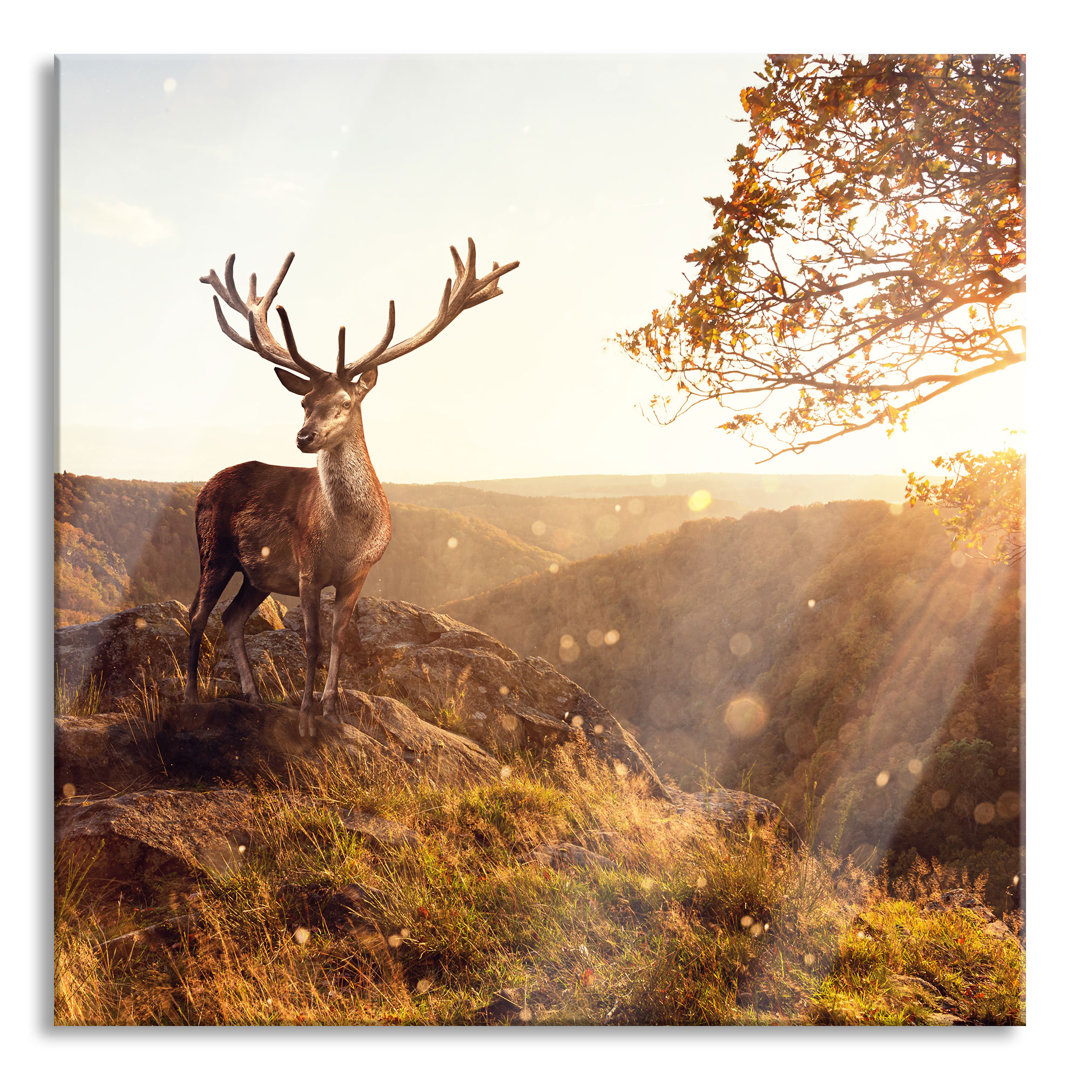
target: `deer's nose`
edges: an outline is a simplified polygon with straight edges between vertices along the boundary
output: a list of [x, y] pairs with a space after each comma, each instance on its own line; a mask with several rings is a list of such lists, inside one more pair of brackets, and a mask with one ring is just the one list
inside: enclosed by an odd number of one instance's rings
[[313, 433], [302, 430], [297, 434], [296, 442], [299, 449], [304, 450], [314, 441], [315, 437]]

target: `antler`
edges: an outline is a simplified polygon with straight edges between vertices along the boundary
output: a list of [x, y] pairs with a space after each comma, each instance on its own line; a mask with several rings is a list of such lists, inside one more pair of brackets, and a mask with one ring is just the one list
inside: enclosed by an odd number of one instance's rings
[[476, 276], [476, 253], [473, 238], [468, 238], [468, 262], [464, 264], [453, 245], [450, 249], [455, 264], [456, 278], [447, 280], [437, 315], [427, 326], [412, 336], [388, 348], [394, 332], [395, 316], [394, 301], [390, 301], [387, 327], [382, 339], [371, 351], [342, 369], [339, 357], [338, 374], [350, 378], [396, 359], [433, 339], [463, 311], [501, 294], [498, 282], [501, 277], [519, 266], [519, 261], [500, 266], [494, 262], [492, 271], [478, 280]]
[[[210, 285], [215, 290], [214, 305], [219, 326], [229, 339], [280, 366], [311, 378], [326, 374], [324, 370], [305, 360], [298, 352], [284, 307], [278, 306], [277, 310], [282, 323], [287, 347], [283, 348], [274, 338], [267, 324], [267, 313], [294, 258], [294, 253], [290, 252], [265, 295], [260, 298], [257, 294], [256, 274], [251, 274], [247, 302], [242, 299], [236, 287], [233, 275], [234, 255], [230, 255], [225, 263], [224, 284], [213, 269], [199, 280]], [[246, 340], [231, 327], [224, 316], [219, 299], [247, 319], [250, 340]]]

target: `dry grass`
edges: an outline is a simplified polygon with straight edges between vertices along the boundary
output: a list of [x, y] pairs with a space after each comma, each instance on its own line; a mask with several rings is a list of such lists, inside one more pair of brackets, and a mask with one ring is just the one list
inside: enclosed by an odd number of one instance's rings
[[[256, 834], [241, 864], [187, 892], [162, 897], [150, 909], [97, 900], [76, 869], [59, 872], [56, 903], [56, 1022], [62, 1024], [204, 1024], [223, 1025], [548, 1023], [588, 1024], [923, 1023], [940, 1011], [977, 1023], [1023, 1022], [1023, 954], [1013, 941], [986, 942], [968, 913], [926, 914], [913, 899], [889, 899], [860, 872], [822, 853], [795, 852], [762, 827], [722, 835], [650, 798], [635, 778], [619, 778], [581, 746], [570, 746], [542, 768], [515, 758], [501, 782], [459, 790], [439, 790], [385, 761], [306, 768], [258, 794]], [[562, 870], [522, 860], [533, 848], [564, 841], [599, 850], [614, 862]], [[416, 845], [382, 846], [344, 826], [341, 814], [347, 810], [378, 814], [412, 831]], [[351, 885], [351, 912], [331, 898]]]

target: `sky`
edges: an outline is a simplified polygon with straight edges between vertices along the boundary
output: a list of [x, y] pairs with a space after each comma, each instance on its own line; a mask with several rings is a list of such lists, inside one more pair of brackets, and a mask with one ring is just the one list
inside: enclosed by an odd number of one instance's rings
[[265, 286], [290, 250], [297, 255], [280, 293], [304, 356], [331, 368], [339, 325], [346, 325], [347, 356], [357, 357], [382, 336], [389, 299], [395, 299], [399, 338], [429, 322], [452, 266], [449, 249], [475, 238], [480, 268], [519, 259], [499, 298], [466, 312], [434, 342], [380, 369], [379, 384], [364, 403], [365, 432], [376, 470], [385, 482], [426, 482], [520, 476], [716, 472], [900, 473], [905, 467], [925, 471], [936, 454], [1003, 446], [1005, 429], [1024, 427], [1022, 371], [978, 381], [916, 411], [908, 434], [877, 429], [758, 466], [763, 454], [716, 427], [726, 416], [706, 405], [665, 427], [650, 417], [646, 403], [664, 384], [614, 344], [615, 333], [643, 324], [684, 283], [686, 253], [708, 241], [713, 218], [704, 197], [728, 192], [727, 162], [742, 134], [739, 89], [755, 81], [761, 53], [700, 55], [60, 56], [58, 470], [153, 480], [201, 480], [239, 460], [310, 466], [293, 442], [302, 417], [298, 399], [281, 388], [269, 363], [227, 340], [217, 326], [204, 275], [234, 253], [240, 283], [254, 270]]

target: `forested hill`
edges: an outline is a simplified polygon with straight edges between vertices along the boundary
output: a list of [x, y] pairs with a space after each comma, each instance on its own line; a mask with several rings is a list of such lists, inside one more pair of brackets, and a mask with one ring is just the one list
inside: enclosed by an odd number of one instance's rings
[[[130, 605], [164, 599], [178, 599], [188, 605], [196, 590], [199, 568], [193, 511], [200, 484], [105, 479], [64, 473], [54, 478], [55, 618], [57, 626], [97, 619]], [[394, 541], [369, 578], [365, 592], [430, 606], [565, 563], [563, 556], [527, 543], [492, 524], [443, 509], [392, 505]], [[295, 598], [281, 597], [286, 603], [295, 604]]]
[[198, 558], [194, 530], [194, 503], [201, 484], [119, 480], [65, 473], [54, 475], [54, 599], [56, 624], [62, 625], [96, 619], [133, 603], [173, 598], [189, 603], [198, 580]]
[[739, 516], [751, 506], [729, 500], [699, 496], [691, 508], [687, 493], [638, 493], [627, 477], [628, 487], [619, 487], [624, 478], [610, 477], [608, 487], [616, 495], [526, 494], [487, 490], [477, 486], [461, 484], [405, 485], [385, 484], [387, 496], [396, 502], [450, 509], [487, 522], [528, 543], [575, 560], [609, 552], [676, 528], [685, 521], [709, 517]]
[[798, 825], [869, 859], [889, 853], [897, 864], [912, 852], [991, 870], [999, 896], [1019, 867], [1022, 587], [1018, 569], [997, 567], [953, 552], [939, 520], [930, 513], [868, 501], [750, 513], [739, 520], [690, 522], [672, 534], [445, 606], [453, 616], [489, 632], [522, 654], [542, 654], [609, 707], [640, 739], [661, 769], [687, 785], [742, 785], [783, 805]]
[[[385, 484], [392, 506], [394, 541], [367, 581], [366, 593], [431, 606], [479, 592], [562, 562], [611, 551], [672, 529], [688, 519], [742, 514], [744, 505], [712, 498], [697, 501], [692, 509], [685, 494], [665, 494], [611, 498], [540, 497], [490, 492], [459, 484], [413, 485]], [[97, 619], [123, 605], [172, 598], [190, 602], [199, 576], [194, 527], [194, 502], [201, 484], [109, 479], [65, 473], [54, 476], [57, 625]]]

